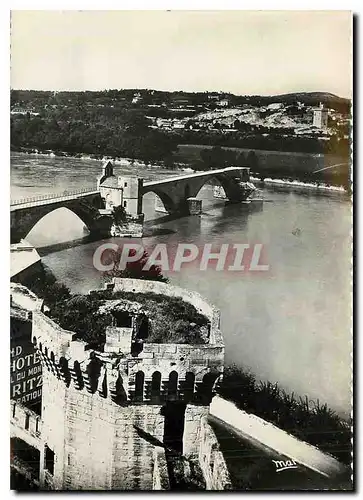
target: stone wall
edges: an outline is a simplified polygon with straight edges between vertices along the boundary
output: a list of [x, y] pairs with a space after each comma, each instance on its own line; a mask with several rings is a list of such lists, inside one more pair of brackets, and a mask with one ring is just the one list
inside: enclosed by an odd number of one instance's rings
[[153, 482], [153, 454], [154, 444], [147, 440], [148, 435], [162, 442], [164, 418], [160, 413], [161, 405], [136, 405], [124, 406], [116, 404], [104, 394], [76, 390], [75, 385], [67, 386], [49, 370], [44, 375], [43, 385], [44, 389], [42, 421], [42, 438], [55, 454], [55, 462], [53, 478], [53, 489], [66, 489], [70, 490], [85, 489], [93, 490], [142, 489], [151, 489]]
[[[86, 349], [86, 345], [83, 341], [75, 340], [75, 334], [62, 328], [40, 311], [34, 311], [33, 316], [33, 328], [32, 339], [44, 358], [44, 362], [52, 367], [55, 372], [59, 374], [62, 359], [68, 363], [70, 371], [74, 369], [74, 362], [79, 363], [82, 377], [87, 378], [86, 370], [93, 354], [107, 370], [107, 376], [102, 375], [99, 381], [109, 386], [111, 381], [121, 373], [124, 388], [128, 399], [133, 399], [135, 388], [135, 379], [138, 372], [142, 372], [144, 379], [142, 401], [151, 401], [150, 388], [154, 374], [160, 373], [161, 379], [160, 391], [166, 395], [166, 387], [171, 373], [176, 372], [178, 376], [178, 388], [179, 396], [183, 396], [183, 385], [187, 377], [193, 375], [194, 379], [193, 391], [197, 392], [202, 385], [205, 377], [209, 374], [215, 374], [215, 380], [223, 373], [224, 355], [224, 347], [219, 329], [219, 312], [198, 294], [162, 283], [143, 280], [121, 279], [114, 279], [114, 291], [123, 290], [129, 292], [150, 292], [178, 297], [192, 304], [209, 319], [211, 325], [209, 342], [205, 344], [192, 345], [188, 344], [166, 344], [144, 343], [142, 351], [137, 355], [131, 355], [122, 347], [122, 352], [116, 346], [113, 352], [99, 352]], [[115, 326], [109, 334], [115, 337]]]
[[31, 410], [13, 400], [11, 402], [11, 408], [10, 423], [11, 421], [10, 433], [11, 437], [18, 437], [32, 446], [39, 449], [41, 445], [42, 425], [41, 417]]
[[155, 447], [154, 452], [154, 458], [153, 481], [153, 490], [170, 490], [170, 484], [168, 471], [164, 448], [160, 447]]
[[207, 417], [206, 416], [201, 419], [199, 446], [199, 461], [206, 483], [206, 490], [228, 490], [232, 489], [232, 485], [228, 469], [226, 464], [217, 439], [213, 430], [207, 421]]
[[[144, 344], [141, 352], [136, 355], [116, 349], [110, 352], [102, 352], [87, 348], [85, 342], [77, 340], [74, 333], [63, 329], [38, 309], [33, 312], [33, 323], [32, 340], [37, 349], [43, 365], [42, 440], [54, 454], [54, 471], [47, 470], [44, 449], [41, 450], [40, 484], [52, 489], [85, 490], [150, 490], [156, 485], [166, 484], [165, 479], [155, 477], [155, 446], [163, 446], [165, 421], [164, 408], [170, 402], [178, 401], [185, 405], [183, 441], [183, 455], [194, 460], [198, 460], [202, 417], [208, 414], [213, 384], [223, 370], [224, 347], [219, 329], [219, 312], [197, 294], [161, 283], [136, 280], [124, 280], [116, 279], [114, 290], [137, 291], [148, 291], [181, 297], [197, 307], [199, 311], [207, 316], [211, 324], [211, 332], [209, 343], [196, 346], [184, 344]], [[155, 393], [155, 374], [158, 374], [158, 386]], [[112, 339], [118, 338], [112, 328]]]

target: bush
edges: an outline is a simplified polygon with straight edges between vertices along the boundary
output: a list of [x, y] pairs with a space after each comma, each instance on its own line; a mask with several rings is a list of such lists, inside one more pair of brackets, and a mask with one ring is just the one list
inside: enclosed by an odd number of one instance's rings
[[57, 302], [67, 300], [71, 295], [70, 290], [63, 284], [58, 282], [56, 278], [48, 268], [42, 264], [41, 270], [34, 279], [33, 275], [27, 279], [22, 279], [22, 284], [28, 288], [40, 298], [43, 299], [47, 306], [52, 307]]
[[222, 397], [235, 403], [238, 408], [258, 416], [274, 424], [302, 440], [318, 447], [323, 451], [329, 453], [347, 465], [351, 465], [351, 433], [349, 423], [342, 419], [332, 410], [326, 404], [322, 404], [318, 401], [310, 401], [307, 396], [303, 398], [288, 393], [274, 383], [257, 381], [254, 375], [234, 366], [225, 368], [223, 380], [218, 388], [218, 392]]
[[87, 295], [74, 295], [65, 300], [57, 301], [50, 310], [48, 315], [64, 329], [69, 330], [78, 334], [78, 338], [95, 347], [100, 347], [106, 342], [106, 327], [112, 324], [112, 316], [109, 314], [99, 314], [98, 309], [104, 302]]
[[112, 299], [121, 299], [135, 301], [142, 305], [151, 323], [151, 331], [146, 342], [165, 343], [178, 343], [201, 344], [205, 343], [207, 335], [204, 333], [208, 328], [208, 319], [197, 311], [195, 307], [179, 298], [151, 293], [140, 293], [118, 292], [112, 295]]
[[126, 221], [127, 217], [125, 208], [124, 207], [120, 205], [120, 206], [114, 208], [113, 215], [114, 215], [114, 219], [116, 224], [121, 224]]
[[[148, 258], [147, 252], [144, 252], [143, 256], [139, 260], [132, 262], [127, 262], [125, 270], [120, 270], [118, 266], [121, 256], [122, 251], [121, 247], [113, 256], [114, 268], [110, 271], [105, 272], [105, 276], [111, 278], [122, 278], [143, 279], [163, 282], [167, 283], [170, 280], [162, 275], [160, 266], [152, 265], [149, 270], [143, 270]], [[134, 256], [136, 252], [135, 250], [130, 250], [130, 256]]]

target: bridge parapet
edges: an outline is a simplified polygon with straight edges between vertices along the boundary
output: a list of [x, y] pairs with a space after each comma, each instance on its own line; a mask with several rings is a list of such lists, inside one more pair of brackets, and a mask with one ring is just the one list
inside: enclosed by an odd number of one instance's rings
[[24, 208], [20, 206], [28, 207], [34, 205], [41, 205], [51, 201], [52, 202], [59, 201], [70, 200], [80, 195], [84, 195], [88, 194], [92, 195], [98, 193], [98, 191], [87, 188], [83, 189], [69, 191], [65, 191], [61, 193], [50, 193], [45, 195], [41, 195], [20, 199], [15, 200], [11, 200], [11, 208]]

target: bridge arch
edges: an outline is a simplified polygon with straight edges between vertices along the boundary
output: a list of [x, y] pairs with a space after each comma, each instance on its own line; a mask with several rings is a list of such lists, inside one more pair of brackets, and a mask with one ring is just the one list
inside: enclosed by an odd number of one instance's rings
[[74, 204], [73, 205], [65, 204], [60, 206], [46, 205], [37, 207], [37, 210], [31, 209], [27, 214], [26, 209], [21, 211], [12, 213], [12, 232], [16, 233], [12, 239], [19, 241], [27, 237], [27, 236], [36, 226], [40, 222], [47, 216], [59, 210], [64, 209], [78, 217], [78, 218], [87, 228], [91, 233], [94, 229], [95, 225], [95, 219], [94, 208], [88, 210], [80, 205]]
[[176, 211], [176, 203], [168, 193], [164, 191], [162, 187], [160, 188], [154, 187], [156, 188], [151, 188], [143, 192], [143, 196], [149, 193], [153, 193], [159, 197], [164, 206], [166, 211], [170, 213], [172, 213]]
[[203, 177], [198, 179], [199, 182], [195, 184], [193, 191], [192, 189], [193, 193], [191, 196], [196, 197], [201, 190], [207, 182], [213, 181], [217, 181], [225, 191], [226, 196], [229, 200], [233, 200], [236, 194], [236, 181], [232, 178], [223, 174], [212, 174], [209, 176]]
[[241, 185], [241, 181], [249, 181], [249, 169], [240, 167], [228, 167], [228, 168], [210, 171], [194, 173], [189, 175], [182, 175], [171, 178], [148, 182], [143, 185], [143, 194], [153, 192], [158, 195], [169, 214], [189, 214], [189, 209], [187, 199], [196, 197], [204, 185], [210, 180], [215, 179], [223, 188], [228, 199], [233, 202], [239, 202], [243, 200], [245, 196], [245, 191]]

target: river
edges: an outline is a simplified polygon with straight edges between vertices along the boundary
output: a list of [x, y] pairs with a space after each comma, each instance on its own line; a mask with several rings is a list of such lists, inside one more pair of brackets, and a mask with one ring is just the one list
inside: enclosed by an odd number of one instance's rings
[[[144, 196], [144, 210], [146, 218], [144, 246], [152, 246], [157, 243], [167, 243], [168, 247], [175, 247], [178, 242], [195, 244], [212, 243], [218, 247], [223, 243], [262, 243], [270, 268], [268, 272], [252, 273], [217, 272], [214, 268], [201, 271], [196, 265], [168, 275], [172, 283], [199, 292], [217, 306], [221, 311], [221, 325], [226, 347], [226, 364], [235, 363], [250, 370], [260, 379], [276, 382], [287, 390], [325, 402], [342, 416], [350, 414], [351, 386], [351, 315], [350, 304], [351, 282], [351, 203], [344, 195], [334, 193], [327, 195], [269, 188], [264, 190], [265, 201], [262, 211], [248, 211], [243, 205], [226, 205], [220, 200], [214, 200], [212, 186], [205, 186], [197, 196], [203, 199], [202, 217], [187, 217], [159, 224], [154, 220], [161, 215], [154, 212], [155, 196], [151, 193]], [[86, 292], [101, 285], [104, 279], [93, 266], [93, 254], [100, 242], [79, 241], [68, 245], [60, 243], [84, 237], [83, 223], [75, 215], [64, 208], [48, 215], [37, 224], [26, 239], [40, 250], [44, 262], [60, 280], [76, 292]], [[14, 153], [11, 157], [11, 198], [15, 199], [53, 192], [94, 187], [101, 168], [101, 161], [39, 156]], [[146, 180], [176, 173], [164, 170], [140, 166], [128, 167], [118, 165], [116, 170], [125, 174], [135, 172]]]

